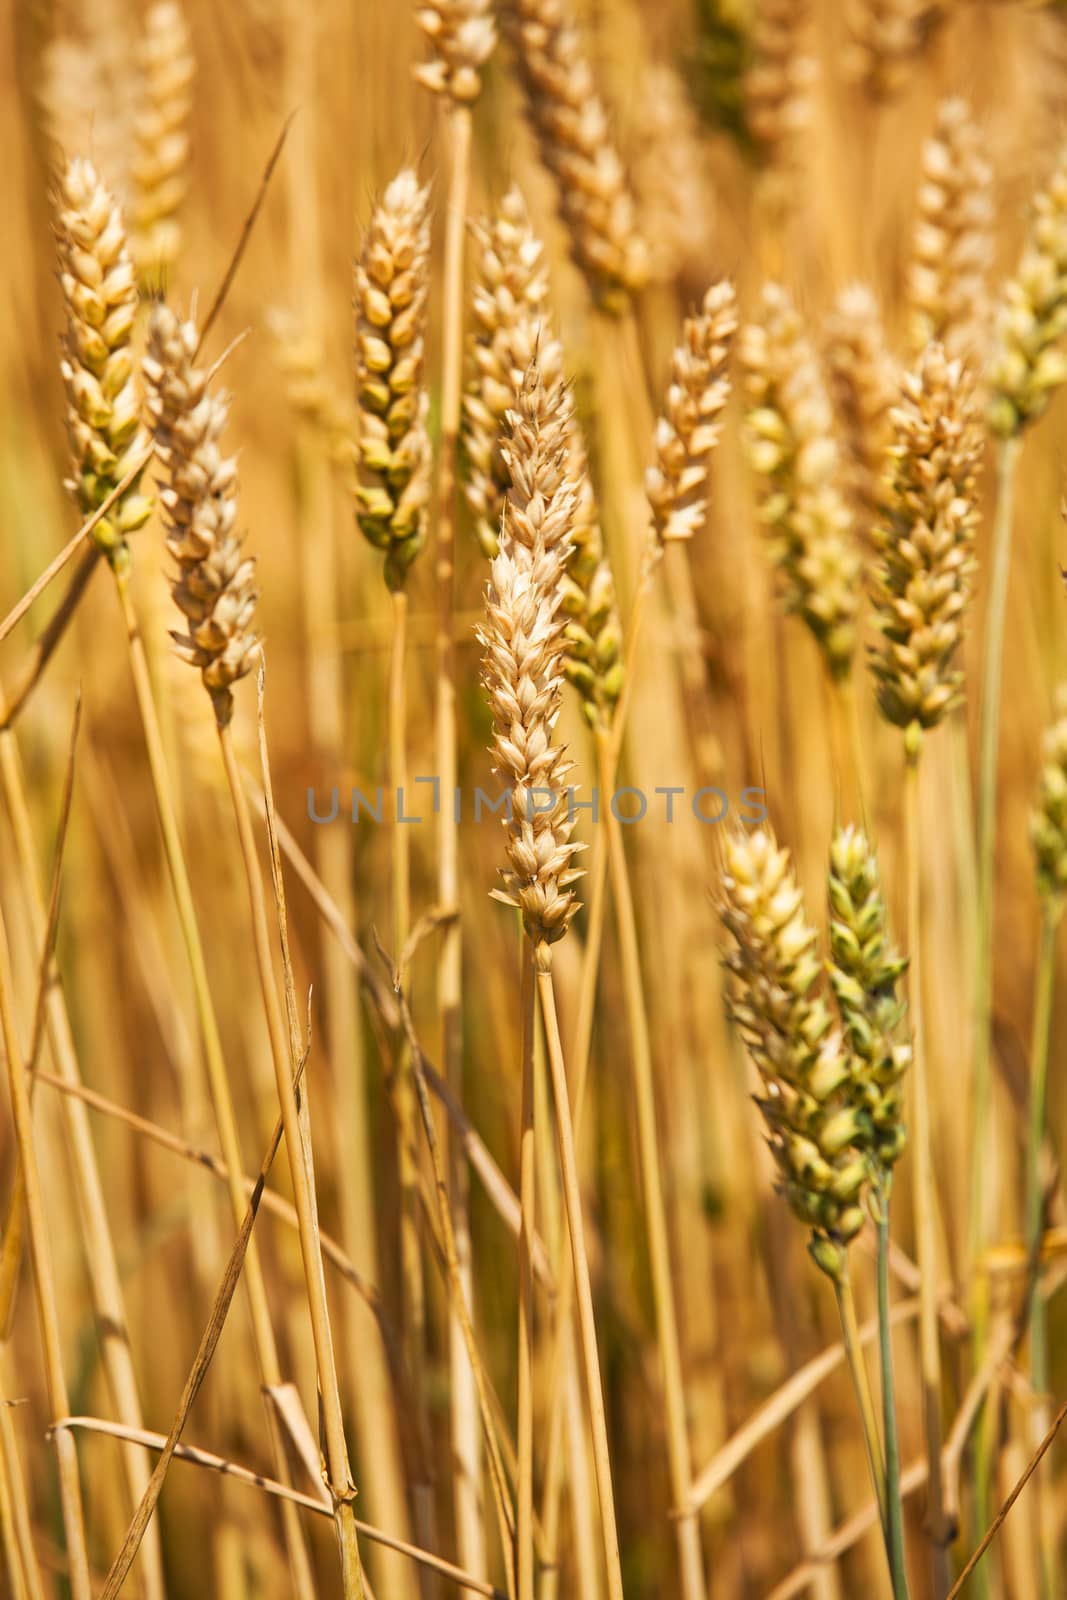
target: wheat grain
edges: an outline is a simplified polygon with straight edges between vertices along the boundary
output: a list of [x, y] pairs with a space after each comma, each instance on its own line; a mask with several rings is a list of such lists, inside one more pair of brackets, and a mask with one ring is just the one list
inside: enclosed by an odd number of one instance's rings
[[179, 568], [171, 592], [187, 623], [188, 632], [173, 635], [181, 657], [200, 670], [221, 728], [229, 725], [233, 708], [232, 685], [249, 672], [256, 639], [251, 627], [258, 593], [254, 586], [254, 560], [243, 555], [241, 538], [235, 533], [237, 472], [236, 458], [221, 455], [221, 438], [228, 416], [228, 397], [208, 391], [209, 372], [194, 365], [199, 337], [192, 321], [183, 322], [162, 302], [152, 309], [145, 366], [156, 451], [167, 469], [169, 481], [159, 497], [166, 516], [167, 548]]
[[826, 322], [825, 357], [832, 401], [845, 446], [845, 472], [854, 508], [865, 525], [879, 515], [882, 466], [888, 435], [890, 410], [898, 393], [899, 377], [894, 360], [888, 349], [877, 301], [869, 285], [854, 282], [841, 291]]
[[917, 57], [921, 54], [931, 33], [946, 19], [947, 6], [939, 0], [850, 0], [846, 10], [849, 38], [845, 67], [869, 94], [880, 99], [892, 98], [906, 88]]
[[[88, 161], [76, 157], [62, 171], [55, 197], [55, 231], [61, 287], [68, 316], [62, 342], [61, 369], [67, 396], [66, 420], [72, 455], [72, 477], [65, 483], [83, 514], [98, 509], [144, 455], [148, 438], [141, 424], [141, 403], [136, 380], [132, 336], [138, 297], [121, 211]], [[139, 475], [94, 528], [92, 537], [113, 563], [124, 559], [126, 536], [145, 524], [151, 511], [151, 499], [141, 492]]]
[[564, 782], [573, 767], [552, 738], [562, 699], [564, 653], [562, 591], [574, 505], [574, 489], [566, 474], [566, 443], [559, 413], [563, 390], [546, 391], [539, 369], [530, 367], [524, 383], [509, 454], [511, 476], [501, 547], [492, 564], [485, 625], [478, 634], [485, 651], [483, 679], [493, 714], [495, 769], [510, 786], [512, 817], [506, 822], [508, 867], [504, 873], [505, 891], [496, 895], [520, 909], [541, 970], [548, 970], [550, 945], [562, 937], [579, 907], [571, 886], [579, 875], [572, 863], [576, 846], [571, 840], [573, 812]]
[[738, 321], [735, 290], [724, 280], [706, 290], [700, 314], [684, 320], [682, 338], [674, 352], [664, 414], [657, 421], [654, 440], [656, 461], [646, 474], [646, 492], [652, 511], [656, 536], [660, 543], [689, 538], [703, 526], [706, 516], [708, 461], [721, 433], [721, 419], [730, 391], [727, 363]]
[[1038, 886], [1042, 896], [1054, 906], [1061, 904], [1067, 891], [1067, 685], [1061, 685], [1056, 693], [1053, 719], [1043, 735], [1042, 758], [1036, 804], [1030, 820], [1030, 835], [1034, 855]]
[[357, 385], [359, 440], [359, 479], [356, 491], [358, 523], [368, 542], [385, 552], [384, 576], [391, 590], [403, 589], [409, 568], [425, 541], [430, 482], [431, 451], [427, 429], [428, 396], [423, 384], [424, 336], [430, 238], [428, 189], [420, 187], [414, 171], [405, 168], [390, 184], [371, 218], [355, 273], [355, 299], [357, 326]]
[[188, 127], [191, 110], [195, 65], [187, 21], [178, 0], [159, 0], [148, 9], [139, 50], [141, 101], [134, 123], [132, 235], [132, 250], [142, 281], [153, 286], [165, 283], [180, 253], [181, 235], [178, 214], [188, 188], [190, 143]]
[[901, 403], [893, 412], [894, 443], [891, 447], [886, 523], [875, 532], [881, 558], [872, 591], [882, 643], [871, 651], [879, 708], [887, 721], [904, 730], [909, 752], [917, 751], [923, 730], [935, 727], [961, 698], [962, 675], [956, 665], [970, 593], [976, 520], [975, 475], [981, 447], [974, 416], [973, 384], [958, 361], [950, 363], [940, 345], [929, 345], [917, 370], [904, 378]]
[[988, 275], [993, 254], [992, 169], [985, 156], [982, 136], [966, 101], [954, 97], [939, 104], [934, 135], [923, 147], [909, 278], [911, 344], [917, 353], [931, 340], [941, 341], [950, 357], [959, 356], [977, 367], [984, 358], [988, 309]]
[[1048, 186], [1036, 196], [1029, 232], [1016, 277], [1006, 285], [999, 305], [989, 379], [993, 393], [989, 415], [994, 430], [1004, 438], [1015, 437], [1044, 412], [1053, 391], [1067, 378], [1067, 356], [1057, 346], [1067, 327], [1067, 152], [1065, 148]]
[[449, 97], [458, 104], [469, 105], [477, 99], [481, 90], [481, 69], [491, 56], [496, 44], [496, 32], [490, 0], [429, 0], [416, 10], [416, 21], [432, 46], [432, 59], [413, 68], [416, 80], [433, 92]]
[[595, 79], [568, 0], [505, 0], [501, 19], [513, 44], [517, 68], [525, 90], [527, 110], [544, 162], [556, 180], [560, 213], [567, 228], [570, 248], [598, 303], [608, 311], [621, 311], [647, 278], [647, 249], [638, 232], [634, 201]]
[[842, 678], [850, 670], [855, 644], [860, 560], [852, 539], [851, 520], [840, 484], [840, 460], [833, 427], [832, 411], [816, 358], [791, 299], [780, 285], [768, 284], [763, 291], [761, 322], [744, 327], [739, 348], [745, 375], [748, 444], [752, 465], [765, 479], [760, 510], [768, 532], [770, 557], [778, 575], [785, 608], [800, 615], [817, 639], [831, 675]]

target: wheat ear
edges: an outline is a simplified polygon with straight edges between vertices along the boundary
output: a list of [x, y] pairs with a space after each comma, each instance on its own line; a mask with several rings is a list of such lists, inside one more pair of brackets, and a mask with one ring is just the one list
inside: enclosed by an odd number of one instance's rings
[[179, 0], [157, 0], [148, 10], [138, 54], [141, 79], [141, 101], [134, 123], [134, 149], [131, 165], [133, 192], [131, 246], [141, 281], [147, 287], [165, 286], [181, 251], [180, 210], [188, 189], [190, 148], [189, 125], [195, 69], [188, 24]]
[[967, 101], [953, 97], [939, 103], [934, 134], [923, 146], [909, 276], [910, 334], [913, 349], [919, 353], [931, 339], [942, 343], [951, 357], [960, 357], [976, 369], [985, 358], [989, 315], [988, 275], [993, 257], [993, 225], [992, 170], [984, 151], [984, 141]]

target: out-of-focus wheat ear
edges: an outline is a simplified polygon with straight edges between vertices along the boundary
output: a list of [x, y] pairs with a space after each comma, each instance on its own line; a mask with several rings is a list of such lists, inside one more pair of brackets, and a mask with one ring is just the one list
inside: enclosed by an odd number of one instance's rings
[[276, 307], [268, 315], [268, 324], [274, 343], [275, 357], [285, 383], [288, 402], [297, 416], [320, 432], [327, 444], [331, 458], [337, 466], [352, 466], [358, 458], [358, 450], [355, 409], [350, 399], [333, 384], [326, 370], [322, 348], [308, 334], [294, 313]]
[[977, 371], [987, 355], [989, 308], [988, 276], [993, 256], [993, 171], [984, 153], [984, 140], [966, 100], [952, 97], [939, 103], [934, 134], [923, 146], [909, 276], [910, 342], [917, 354], [932, 340], [940, 341], [950, 358], [961, 357]]
[[254, 581], [255, 560], [244, 555], [235, 527], [237, 504], [237, 459], [221, 455], [221, 444], [229, 408], [227, 397], [208, 391], [209, 372], [195, 364], [199, 333], [191, 320], [183, 323], [167, 305], [157, 302], [149, 320], [149, 342], [144, 365], [149, 388], [148, 404], [157, 452], [167, 471], [168, 481], [160, 496], [166, 523], [168, 552], [178, 567], [171, 593], [185, 620], [187, 632], [174, 635], [181, 657], [200, 670], [221, 728], [229, 725], [233, 707], [232, 686], [251, 669], [256, 637], [252, 626], [258, 593]]
[[759, 321], [744, 327], [739, 345], [744, 377], [748, 450], [752, 466], [761, 477], [760, 512], [767, 531], [768, 549], [786, 610], [798, 614], [815, 636], [832, 679], [842, 680], [850, 673], [855, 647], [860, 584], [860, 559], [841, 482], [841, 466], [831, 406], [818, 361], [793, 302], [779, 284], [764, 287]]
[[569, 0], [503, 0], [502, 25], [513, 46], [515, 63], [525, 92], [527, 113], [537, 139], [541, 158], [556, 180], [560, 213], [568, 230], [571, 251], [601, 309], [621, 313], [647, 278], [647, 248], [638, 231], [636, 207], [591, 64]]
[[661, 61], [642, 74], [631, 140], [631, 167], [638, 204], [640, 233], [647, 242], [650, 280], [665, 283], [706, 279], [707, 263], [713, 258], [716, 220], [716, 200], [708, 165], [708, 152], [683, 80], [674, 68]]
[[809, 125], [811, 90], [817, 66], [807, 47], [807, 28], [810, 18], [810, 0], [756, 0], [751, 29], [749, 62], [744, 81], [747, 124], [764, 166], [784, 177], [795, 160], [797, 137]]
[[738, 321], [736, 295], [732, 284], [725, 280], [711, 286], [705, 294], [700, 313], [685, 320], [681, 340], [674, 351], [664, 412], [657, 421], [654, 439], [655, 463], [646, 473], [646, 491], [652, 511], [655, 534], [660, 544], [689, 538], [703, 526], [706, 517], [708, 460], [720, 436], [722, 415], [731, 390], [727, 364]]
[[903, 730], [909, 756], [917, 754], [925, 730], [935, 728], [961, 698], [962, 676], [957, 661], [967, 618], [977, 517], [976, 474], [982, 443], [975, 417], [974, 384], [959, 361], [949, 361], [940, 345], [929, 345], [916, 371], [904, 377], [900, 403], [892, 413], [893, 434], [886, 491], [886, 519], [874, 534], [880, 558], [871, 593], [881, 642], [870, 652], [879, 708], [887, 721]]
[[465, 394], [463, 439], [466, 455], [464, 494], [482, 550], [490, 559], [496, 554], [504, 499], [510, 480], [501, 449], [508, 410], [514, 405], [519, 383], [537, 348], [542, 372], [545, 368], [545, 336], [542, 331], [547, 315], [548, 281], [544, 247], [532, 228], [521, 192], [512, 186], [493, 213], [471, 225], [477, 253], [471, 302], [472, 328], [469, 343], [470, 375]]
[[899, 94], [907, 85], [918, 59], [935, 30], [947, 19], [948, 5], [942, 0], [848, 0], [846, 14], [849, 38], [844, 64], [850, 76], [875, 100], [887, 100]]
[[429, 194], [411, 169], [404, 169], [390, 184], [372, 216], [355, 270], [356, 352], [359, 462], [356, 495], [358, 524], [369, 542], [384, 553], [384, 576], [390, 590], [403, 589], [410, 566], [425, 541], [430, 485], [431, 451], [427, 428], [428, 398], [423, 379], [426, 301], [428, 296], [430, 232]]
[[848, 284], [838, 296], [825, 324], [824, 354], [833, 405], [845, 448], [846, 478], [861, 531], [866, 533], [879, 514], [885, 449], [888, 442], [890, 410], [899, 392], [899, 373], [887, 345], [880, 310], [873, 291], [864, 283]]
[[[54, 198], [54, 223], [61, 287], [68, 316], [61, 344], [61, 370], [66, 392], [66, 417], [73, 471], [65, 485], [85, 515], [98, 509], [146, 455], [149, 441], [141, 422], [141, 399], [136, 379], [132, 335], [139, 300], [121, 210], [88, 161], [77, 157], [67, 164], [58, 180]], [[151, 512], [152, 500], [140, 491], [140, 473], [95, 527], [91, 536], [113, 564], [127, 559], [126, 536], [145, 524]]]
[[694, 24], [695, 36], [690, 68], [694, 97], [702, 114], [711, 124], [722, 127], [746, 150], [751, 142], [747, 116], [746, 73], [750, 63], [753, 21], [750, 0], [696, 0]]
[[1067, 685], [1061, 685], [1055, 694], [1054, 715], [1043, 737], [1037, 798], [1030, 822], [1030, 833], [1039, 892], [1059, 916], [1067, 897]]
[[179, 213], [188, 189], [190, 144], [189, 129], [195, 70], [190, 34], [184, 11], [178, 0], [159, 0], [148, 9], [139, 49], [141, 97], [134, 124], [132, 247], [140, 279], [145, 288], [165, 288], [182, 246]]
[[1045, 411], [1052, 393], [1067, 378], [1067, 356], [1058, 344], [1067, 328], [1067, 147], [1063, 148], [1048, 186], [1036, 195], [1028, 234], [1016, 276], [1009, 281], [1001, 294], [988, 376], [991, 391], [990, 423], [1002, 438], [1013, 439]]
[[489, 59], [496, 45], [496, 31], [490, 0], [427, 0], [416, 8], [416, 21], [431, 45], [431, 60], [414, 67], [414, 75], [421, 84], [435, 93], [446, 96], [459, 105], [471, 105], [481, 92], [481, 70]]

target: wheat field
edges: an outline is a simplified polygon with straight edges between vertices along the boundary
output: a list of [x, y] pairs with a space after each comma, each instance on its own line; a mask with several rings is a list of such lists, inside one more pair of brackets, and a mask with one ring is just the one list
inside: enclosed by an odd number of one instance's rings
[[1067, 7], [1057, 0], [285, 0], [9, 0], [0, 10], [0, 507], [0, 1595], [112, 1599], [697, 1600], [767, 1597], [1055, 1600], [1067, 1593], [1064, 1112], [1067, 861]]

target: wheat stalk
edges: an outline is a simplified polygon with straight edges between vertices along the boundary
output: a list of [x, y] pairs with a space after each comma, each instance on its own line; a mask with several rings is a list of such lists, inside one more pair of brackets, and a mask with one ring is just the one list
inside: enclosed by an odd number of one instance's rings
[[323, 1408], [327, 1484], [337, 1525], [346, 1600], [362, 1600], [364, 1588], [352, 1510], [354, 1492], [348, 1461], [313, 1196], [310, 1142], [304, 1138], [294, 1087], [295, 1063], [276, 990], [262, 882], [249, 813], [232, 743], [233, 684], [249, 671], [255, 640], [251, 625], [257, 596], [252, 586], [253, 563], [243, 556], [233, 529], [236, 513], [236, 461], [221, 454], [220, 441], [229, 408], [226, 400], [208, 389], [209, 374], [194, 364], [200, 340], [193, 322], [183, 323], [162, 303], [152, 313], [146, 370], [151, 386], [150, 406], [158, 451], [169, 472], [169, 483], [160, 495], [168, 518], [168, 547], [179, 567], [171, 593], [190, 626], [189, 634], [175, 636], [185, 660], [199, 669], [213, 708], [238, 831], [249, 896], [255, 956], [266, 1017], [298, 1218], [305, 1282]]
[[635, 205], [586, 48], [568, 0], [504, 0], [501, 22], [513, 46], [516, 65], [525, 91], [526, 107], [544, 163], [556, 180], [559, 207], [574, 260], [585, 275], [596, 302], [607, 311], [620, 312], [647, 278], [647, 249], [638, 232]]

